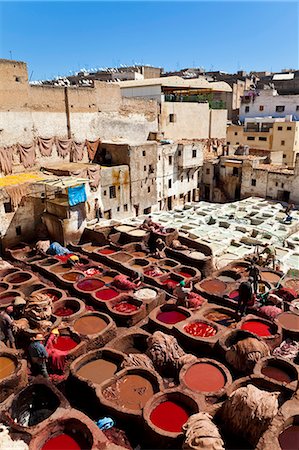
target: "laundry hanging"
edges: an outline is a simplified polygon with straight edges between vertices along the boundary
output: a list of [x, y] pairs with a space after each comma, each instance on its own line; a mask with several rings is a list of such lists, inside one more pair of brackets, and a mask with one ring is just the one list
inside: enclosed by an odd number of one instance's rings
[[34, 142], [28, 145], [17, 144], [17, 148], [20, 156], [20, 161], [24, 168], [28, 168], [34, 166], [36, 161], [35, 147], [35, 143]]
[[55, 143], [56, 147], [58, 156], [64, 158], [70, 153], [73, 141], [71, 140], [73, 139], [61, 139], [57, 138], [55, 139]]
[[41, 156], [47, 157], [51, 156], [54, 142], [54, 137], [50, 138], [45, 138], [37, 137], [37, 142], [38, 146]]
[[73, 142], [72, 145], [73, 162], [75, 162], [82, 161], [84, 154], [85, 142], [81, 143]]
[[13, 158], [14, 150], [15, 152], [15, 148], [13, 145], [12, 147], [2, 148], [0, 148], [0, 168], [4, 175], [7, 175], [12, 173]]
[[85, 187], [84, 183], [80, 185], [68, 188], [68, 192], [69, 204], [70, 206], [74, 206], [80, 203], [85, 202], [86, 202], [87, 198]]
[[86, 144], [88, 155], [90, 161], [93, 161], [95, 157], [97, 151], [100, 143], [101, 142], [100, 139], [95, 140], [97, 141], [90, 141], [86, 140]]

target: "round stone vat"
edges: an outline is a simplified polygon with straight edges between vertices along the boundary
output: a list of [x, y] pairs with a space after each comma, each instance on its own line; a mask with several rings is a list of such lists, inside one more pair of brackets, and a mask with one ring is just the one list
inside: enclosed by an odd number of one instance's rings
[[250, 267], [250, 263], [243, 261], [237, 261], [230, 264], [231, 269], [232, 268], [238, 273], [242, 276], [248, 276], [248, 271], [246, 270]]
[[171, 271], [175, 268], [179, 266], [179, 264], [177, 261], [170, 259], [162, 259], [158, 261], [159, 268], [160, 267], [165, 270], [170, 271]]
[[280, 445], [281, 450], [293, 450], [297, 448], [298, 448], [299, 436], [299, 414], [289, 418], [284, 424], [282, 430], [280, 430], [280, 433], [278, 437], [279, 447]]
[[98, 312], [91, 312], [85, 314], [78, 318], [74, 320], [72, 324], [73, 330], [77, 333], [86, 341], [87, 345], [87, 351], [91, 350], [95, 348], [100, 348], [104, 346], [116, 336], [116, 325], [112, 318], [106, 314]]
[[185, 279], [181, 276], [175, 273], [171, 272], [171, 273], [160, 276], [158, 280], [157, 281], [160, 287], [162, 288], [171, 294], [172, 294], [175, 288], [180, 282], [184, 280]]
[[[278, 323], [281, 327], [283, 331], [283, 336], [284, 338], [288, 338], [288, 337], [296, 340], [296, 342], [299, 338], [299, 315], [294, 313], [295, 312], [284, 312], [280, 314], [279, 314], [276, 319]], [[1, 295], [0, 298], [1, 300]]]
[[128, 264], [132, 259], [132, 255], [129, 254], [129, 253], [121, 251], [117, 252], [117, 253], [109, 255], [109, 258], [115, 262], [121, 264], [121, 265], [126, 264]]
[[159, 392], [163, 387], [162, 378], [153, 370], [137, 367], [124, 369], [119, 372], [108, 380], [104, 381], [98, 393], [101, 402], [108, 410], [110, 415], [118, 420], [129, 421], [134, 420], [134, 418], [141, 418], [143, 408], [149, 399], [151, 399], [155, 393]]
[[5, 268], [1, 270], [0, 271], [0, 279], [3, 280], [7, 275], [15, 273], [20, 271], [20, 269], [19, 268], [15, 268], [11, 267], [12, 268]]
[[89, 254], [93, 252], [95, 252], [101, 248], [101, 246], [97, 243], [89, 242], [84, 244], [83, 243], [82, 248], [81, 246], [83, 252]]
[[283, 275], [283, 273], [268, 269], [266, 270], [260, 270], [260, 272], [261, 280], [271, 284], [272, 286], [276, 286], [278, 284], [280, 280]]
[[114, 288], [110, 287], [104, 287], [106, 288], [99, 289], [96, 291], [91, 293], [92, 298], [95, 305], [95, 307], [97, 307], [102, 310], [107, 310], [108, 304], [110, 301], [115, 300], [121, 295], [119, 291]]
[[129, 265], [131, 269], [138, 271], [143, 271], [144, 268], [148, 267], [150, 263], [148, 260], [141, 258], [135, 258], [130, 261], [129, 260]]
[[133, 331], [127, 330], [119, 336], [114, 339], [108, 346], [116, 350], [125, 354], [140, 354], [146, 353], [148, 347], [147, 340], [150, 334], [140, 329]]
[[103, 268], [99, 265], [93, 265], [85, 269], [83, 268], [82, 270], [84, 274], [86, 277], [101, 276], [103, 272]]
[[112, 283], [112, 282], [115, 277], [115, 276], [119, 275], [119, 272], [113, 271], [111, 271], [107, 270], [109, 271], [104, 271], [103, 275], [101, 275], [101, 279], [106, 285]]
[[14, 394], [17, 386], [20, 388], [24, 387], [28, 383], [27, 368], [27, 364], [25, 360], [20, 358], [15, 354], [11, 351], [1, 351], [0, 354], [0, 403], [7, 399], [9, 395]]
[[299, 315], [299, 298], [296, 298], [298, 299], [293, 300], [290, 305], [290, 311], [295, 314]]
[[115, 231], [118, 232], [122, 233], [126, 233], [135, 229], [135, 227], [130, 225], [128, 225], [124, 224], [126, 225], [121, 225], [114, 227]]
[[217, 275], [217, 279], [224, 282], [225, 283], [234, 283], [241, 278], [240, 272], [239, 274], [238, 271], [234, 270], [222, 270], [224, 271], [220, 271]]
[[15, 423], [23, 427], [33, 427], [41, 423], [52, 415], [60, 405], [60, 399], [53, 390], [46, 383], [35, 383], [28, 386], [17, 394], [12, 401], [9, 412], [11, 417]]
[[70, 267], [69, 264], [65, 263], [58, 262], [58, 263], [48, 268], [47, 271], [50, 274], [62, 274], [70, 271]]
[[72, 286], [73, 285], [79, 281], [84, 278], [84, 274], [80, 271], [75, 270], [71, 270], [68, 272], [66, 272], [62, 274], [58, 274], [57, 276], [62, 283], [68, 286]]
[[142, 301], [137, 299], [133, 296], [122, 294], [117, 298], [110, 301], [107, 305], [108, 310], [109, 314], [113, 317], [116, 322], [118, 326], [123, 326], [127, 327], [131, 326], [135, 324], [141, 320], [146, 316], [146, 309]]
[[5, 282], [0, 282], [0, 294], [6, 291], [11, 289], [12, 288], [10, 284]]
[[194, 281], [200, 281], [201, 277], [201, 276], [200, 272], [196, 269], [186, 266], [181, 266], [179, 267], [174, 269], [174, 273], [175, 273], [187, 280], [191, 279]]
[[179, 376], [180, 382], [184, 389], [188, 389], [195, 393], [200, 393], [208, 397], [213, 396], [220, 397], [224, 394], [226, 389], [232, 382], [232, 377], [230, 371], [221, 363], [213, 359], [199, 358], [197, 362], [185, 365], [182, 368]]
[[20, 291], [13, 289], [15, 290], [10, 290], [2, 292], [0, 295], [0, 308], [3, 308], [9, 306], [13, 304], [15, 298], [19, 296], [23, 297], [23, 295]]
[[159, 306], [152, 311], [149, 316], [149, 325], [152, 330], [157, 330], [168, 331], [172, 330], [174, 325], [180, 322], [184, 321], [192, 316], [192, 313], [186, 308], [172, 304], [163, 304], [165, 305]]
[[35, 292], [45, 288], [48, 287], [43, 283], [34, 283], [34, 284], [26, 286], [24, 287], [26, 288], [22, 289], [25, 297], [30, 295]]
[[232, 309], [219, 306], [220, 307], [217, 306], [213, 307], [207, 307], [201, 314], [206, 320], [210, 321], [227, 328], [233, 329], [236, 327], [239, 320], [234, 310]]
[[84, 295], [89, 294], [103, 287], [104, 287], [105, 282], [100, 279], [96, 277], [84, 277], [86, 278], [82, 279], [76, 283], [75, 282], [74, 288], [75, 290]]
[[113, 254], [117, 252], [117, 250], [108, 246], [104, 246], [106, 247], [97, 248], [99, 249], [95, 250], [95, 253], [104, 256], [108, 256]]
[[224, 357], [229, 350], [240, 341], [241, 341], [247, 338], [256, 338], [260, 341], [262, 339], [258, 336], [248, 331], [241, 329], [236, 329], [232, 330], [228, 330], [223, 334], [219, 337], [218, 345], [221, 355]]
[[7, 275], [4, 279], [4, 281], [12, 285], [13, 287], [14, 288], [23, 287], [36, 281], [36, 277], [34, 276], [29, 272], [22, 271], [18, 271], [18, 272]]
[[195, 285], [195, 290], [206, 297], [212, 299], [216, 297], [220, 297], [222, 300], [222, 296], [228, 291], [229, 285], [223, 281], [220, 280], [216, 278], [207, 278]]
[[49, 269], [46, 269], [57, 264], [59, 264], [59, 262], [56, 258], [50, 257], [45, 259], [44, 259], [38, 262], [38, 266], [47, 270]]
[[299, 370], [297, 366], [293, 363], [283, 358], [273, 357], [265, 357], [258, 361], [254, 368], [254, 374], [266, 377], [270, 379], [287, 385], [290, 387], [296, 388], [299, 378]]
[[53, 303], [65, 297], [65, 292], [62, 290], [56, 288], [52, 288], [48, 287], [37, 291], [40, 293], [46, 294], [46, 295], [50, 297]]
[[183, 432], [182, 427], [191, 415], [199, 412], [200, 408], [198, 403], [191, 394], [184, 393], [178, 390], [169, 390], [155, 394], [146, 404], [143, 411], [143, 415], [145, 423], [145, 440], [151, 444], [153, 448], [181, 448], [183, 439]]
[[134, 297], [141, 301], [142, 301], [146, 308], [148, 314], [158, 305], [164, 303], [166, 295], [164, 291], [158, 289], [153, 287], [142, 287], [140, 288], [134, 292]]
[[53, 308], [53, 314], [58, 317], [60, 317], [65, 321], [70, 322], [84, 314], [85, 310], [85, 306], [84, 302], [76, 298], [68, 297], [61, 300], [56, 301]]
[[282, 341], [282, 332], [281, 327], [276, 321], [272, 321], [259, 317], [252, 315], [253, 314], [248, 314], [240, 321], [237, 327], [242, 330], [248, 331], [262, 338], [267, 344], [270, 348], [274, 348], [279, 345]]
[[193, 318], [192, 317], [183, 322], [180, 322], [174, 325], [174, 328], [178, 336], [179, 342], [181, 342], [183, 346], [191, 350], [197, 354], [200, 352], [204, 352], [209, 354], [213, 349], [218, 340], [220, 335], [221, 335], [222, 327], [212, 322], [205, 320], [207, 319]]

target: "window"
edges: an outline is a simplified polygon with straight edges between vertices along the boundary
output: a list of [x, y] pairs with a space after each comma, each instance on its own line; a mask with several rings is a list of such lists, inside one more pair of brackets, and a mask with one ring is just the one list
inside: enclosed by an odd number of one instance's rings
[[181, 182], [183, 182], [183, 176], [181, 176]]
[[238, 134], [238, 132], [234, 132], [234, 135], [237, 136]]
[[154, 169], [152, 164], [150, 164], [149, 167], [149, 172], [150, 174], [154, 173]]
[[178, 156], [181, 156], [181, 150], [178, 150]]
[[251, 181], [251, 185], [254, 186], [256, 186], [256, 179], [252, 179]]
[[194, 175], [192, 175], [191, 179], [192, 177], [192, 181], [194, 179]]
[[280, 106], [276, 106], [276, 112], [284, 112], [285, 108], [285, 106], [281, 105]]
[[146, 154], [146, 153], [143, 149], [143, 155], [145, 158]]
[[144, 171], [146, 171], [146, 164], [144, 167]]
[[176, 115], [174, 114], [169, 114], [169, 122], [172, 123], [176, 122]]
[[158, 159], [161, 160], [161, 156], [159, 155]]
[[126, 203], [124, 206], [124, 212], [127, 212], [128, 210], [128, 206]]
[[179, 198], [182, 199], [184, 198], [184, 194], [180, 194]]
[[249, 106], [246, 106], [245, 109], [245, 113], [248, 113], [250, 109]]
[[248, 140], [253, 140], [251, 141], [255, 140], [255, 137], [254, 136], [247, 136], [247, 140], [250, 141]]
[[283, 159], [287, 158], [286, 157], [286, 154], [283, 154]]
[[238, 176], [239, 174], [239, 169], [237, 167], [233, 167], [233, 176]]
[[10, 213], [14, 211], [12, 205], [11, 201], [7, 202], [6, 203], [5, 201], [4, 206], [5, 213]]
[[143, 212], [143, 213], [147, 215], [151, 213], [151, 207], [147, 207], [149, 208], [145, 208]]
[[116, 198], [116, 190], [115, 186], [110, 186], [109, 189], [109, 194], [110, 198]]
[[264, 110], [264, 106], [262, 105], [259, 106], [259, 111], [263, 111]]
[[195, 149], [193, 149], [192, 152], [192, 158], [196, 158], [197, 154], [197, 150]]
[[239, 142], [236, 142], [236, 145], [239, 145]]
[[299, 105], [296, 106], [296, 111], [299, 111]]
[[227, 141], [227, 145], [230, 145], [230, 142]]
[[168, 181], [168, 188], [171, 188], [172, 186], [172, 181], [170, 178]]
[[150, 193], [150, 186], [148, 186], [148, 193]]
[[278, 130], [281, 131], [283, 130], [283, 127], [282, 126], [278, 126]]
[[117, 210], [118, 213], [120, 211], [120, 207], [118, 205]]
[[15, 77], [15, 81], [17, 82], [21, 82], [21, 77]]
[[284, 146], [285, 144], [285, 140], [281, 140], [281, 145]]
[[267, 141], [267, 137], [259, 137], [259, 141]]
[[289, 125], [287, 128], [287, 131], [291, 131], [292, 129], [291, 125], [290, 127]]
[[206, 174], [209, 175], [210, 173], [210, 169], [208, 167], [206, 170]]
[[284, 188], [284, 183], [281, 183], [281, 188]]
[[16, 231], [16, 235], [19, 236], [22, 234], [21, 230], [21, 226], [17, 226], [15, 229]]
[[172, 165], [172, 156], [169, 156], [168, 159], [169, 165]]
[[104, 189], [103, 195], [106, 196], [107, 195], [107, 191], [105, 190]]
[[275, 183], [276, 187], [278, 186], [278, 182]]

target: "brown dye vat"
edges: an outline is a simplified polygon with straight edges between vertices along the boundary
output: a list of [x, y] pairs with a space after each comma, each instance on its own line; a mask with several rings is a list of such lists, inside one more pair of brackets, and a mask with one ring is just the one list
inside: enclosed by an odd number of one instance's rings
[[220, 309], [215, 309], [207, 310], [209, 311], [203, 313], [204, 317], [208, 320], [216, 323], [219, 325], [229, 328], [235, 328], [237, 324], [236, 315], [234, 311], [225, 310], [224, 308], [218, 308]]
[[90, 335], [99, 333], [105, 329], [108, 325], [108, 324], [105, 320], [100, 317], [91, 315], [86, 315], [76, 320], [73, 325], [74, 330], [78, 333], [84, 335]]
[[51, 298], [52, 302], [55, 302], [60, 299], [65, 295], [63, 291], [53, 288], [44, 288], [46, 289], [42, 289], [39, 291], [37, 292], [42, 293], [47, 295]]
[[115, 363], [105, 359], [97, 359], [86, 363], [77, 370], [77, 374], [81, 377], [90, 381], [96, 384], [100, 384], [105, 381], [111, 378], [117, 371], [117, 366]]
[[299, 315], [291, 312], [282, 312], [284, 313], [278, 315], [277, 318], [278, 323], [280, 324], [283, 329], [293, 331], [297, 333], [299, 333]]
[[262, 280], [272, 284], [276, 284], [280, 281], [281, 275], [275, 272], [267, 271], [261, 271], [260, 274]]
[[128, 409], [133, 410], [140, 410], [144, 407], [146, 403], [154, 394], [154, 390], [152, 385], [150, 381], [144, 377], [140, 375], [134, 374], [128, 374], [119, 379], [114, 383], [107, 388], [102, 391], [104, 398], [111, 401], [119, 407]]
[[159, 260], [159, 266], [167, 270], [172, 270], [173, 268], [178, 266], [178, 263], [175, 261], [169, 259]]
[[299, 448], [299, 422], [298, 424], [294, 424], [288, 427], [280, 434], [278, 439], [279, 441], [280, 446], [282, 450], [298, 450]]
[[6, 277], [7, 275], [15, 273], [21, 270], [17, 268], [6, 268], [8, 269], [4, 269], [0, 271], [0, 279], [2, 279]]
[[281, 368], [270, 365], [268, 365], [262, 369], [261, 372], [264, 375], [270, 378], [280, 382], [290, 383], [292, 381], [290, 376], [282, 369]]
[[19, 271], [19, 272], [11, 274], [7, 276], [5, 281], [13, 285], [19, 285], [27, 282], [31, 279], [33, 278], [31, 274], [27, 272], [23, 272]]
[[46, 260], [40, 262], [39, 265], [39, 266], [46, 267], [53, 265], [58, 263], [58, 260], [54, 258], [49, 258], [45, 259]]
[[74, 283], [77, 282], [85, 276], [82, 273], [73, 271], [75, 272], [68, 272], [61, 276], [61, 278], [65, 281]]
[[82, 247], [83, 250], [88, 252], [92, 252], [100, 248], [101, 247], [97, 244], [87, 243], [88, 244], [84, 244]]
[[134, 252], [130, 252], [131, 255], [137, 258], [142, 258], [146, 257], [146, 252], [140, 251], [136, 251]]
[[204, 280], [204, 281], [200, 283], [200, 288], [204, 290], [208, 293], [213, 295], [220, 295], [224, 293], [227, 288], [227, 284], [224, 282], [220, 280], [216, 279], [210, 279], [208, 280]]
[[133, 269], [139, 270], [143, 268], [148, 266], [150, 262], [145, 259], [137, 258], [130, 261], [130, 267]]
[[5, 307], [11, 305], [16, 297], [18, 296], [22, 296], [20, 292], [16, 291], [6, 291], [1, 294], [0, 295], [0, 307]]
[[7, 356], [0, 356], [0, 381], [10, 376], [15, 372], [16, 368], [16, 366], [13, 360]]
[[51, 272], [56, 273], [64, 273], [69, 271], [70, 269], [70, 267], [66, 264], [60, 264], [56, 266], [51, 269]]
[[126, 263], [133, 258], [132, 257], [129, 253], [121, 252], [116, 253], [116, 254], [111, 256], [111, 260], [112, 259], [115, 261], [122, 263]]
[[102, 277], [101, 275], [101, 280], [106, 284], [107, 284], [111, 283], [114, 279], [114, 277], [112, 276], [107, 275], [103, 275]]
[[4, 283], [0, 283], [0, 294], [5, 291], [8, 290], [9, 286], [9, 284], [7, 283], [2, 282]]

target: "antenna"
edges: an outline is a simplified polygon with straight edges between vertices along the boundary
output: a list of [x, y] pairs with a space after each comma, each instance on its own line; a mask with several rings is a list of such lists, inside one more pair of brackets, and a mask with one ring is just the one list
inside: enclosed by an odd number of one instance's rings
[[12, 51], [11, 50], [9, 51], [10, 55], [10, 59], [12, 60]]

